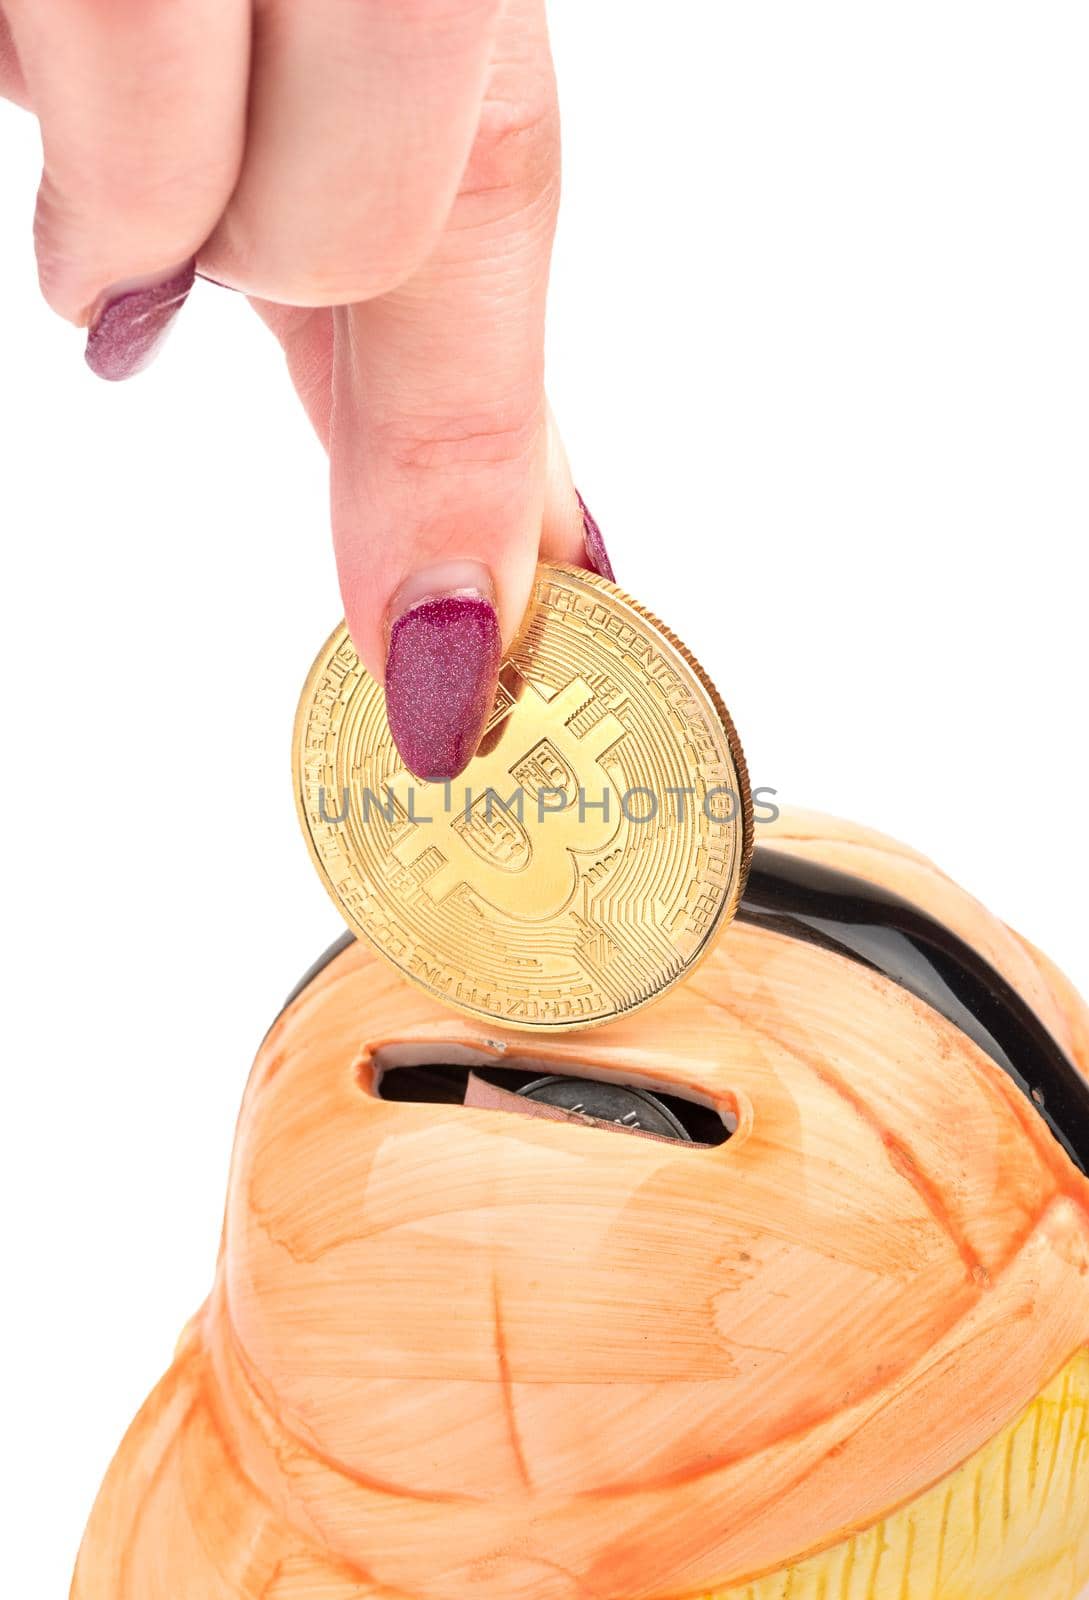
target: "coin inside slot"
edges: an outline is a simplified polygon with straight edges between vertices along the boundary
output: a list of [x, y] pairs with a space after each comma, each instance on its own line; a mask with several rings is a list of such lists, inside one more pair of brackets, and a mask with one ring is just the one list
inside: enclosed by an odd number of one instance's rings
[[[675, 1084], [668, 1089], [614, 1072], [602, 1073], [591, 1064], [569, 1061], [517, 1059], [496, 1066], [495, 1059], [458, 1046], [425, 1046], [391, 1046], [377, 1052], [372, 1061], [373, 1076], [367, 1074], [378, 1097], [392, 1102], [487, 1106], [534, 1115], [558, 1113], [563, 1121], [573, 1114], [590, 1122], [694, 1146], [711, 1147], [723, 1145], [738, 1128], [735, 1115], [677, 1093]], [[495, 1095], [481, 1093], [481, 1084], [501, 1092]]]

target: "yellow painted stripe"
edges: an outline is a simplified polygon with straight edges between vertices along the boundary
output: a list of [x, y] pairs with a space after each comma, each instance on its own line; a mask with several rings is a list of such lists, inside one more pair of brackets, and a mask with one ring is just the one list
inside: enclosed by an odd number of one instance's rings
[[1089, 1590], [1089, 1353], [1081, 1353], [1008, 1428], [956, 1472], [908, 1506], [863, 1533], [778, 1574], [707, 1595], [703, 1600], [1076, 1600]]

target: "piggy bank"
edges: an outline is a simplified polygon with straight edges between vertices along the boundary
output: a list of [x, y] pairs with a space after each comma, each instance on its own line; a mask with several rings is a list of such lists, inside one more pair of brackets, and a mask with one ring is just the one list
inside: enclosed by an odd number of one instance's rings
[[795, 814], [762, 831], [742, 911], [700, 967], [656, 1005], [596, 1030], [537, 1039], [448, 1013], [349, 938], [305, 979], [261, 1044], [242, 1106], [215, 1284], [110, 1466], [84, 1538], [72, 1590], [75, 1600], [1017, 1600], [1075, 1600], [1089, 1578], [1089, 1013], [1056, 969], [920, 856], [864, 829]]

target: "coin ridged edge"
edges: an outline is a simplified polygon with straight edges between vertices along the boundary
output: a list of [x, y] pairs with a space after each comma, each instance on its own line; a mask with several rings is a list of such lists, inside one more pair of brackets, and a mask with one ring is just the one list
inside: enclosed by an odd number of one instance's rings
[[590, 578], [592, 586], [614, 594], [661, 634], [683, 659], [701, 684], [722, 724], [739, 780], [741, 809], [742, 847], [737, 890], [730, 912], [730, 918], [735, 914], [746, 885], [754, 849], [755, 829], [750, 778], [747, 761], [735, 723], [715, 683], [685, 643], [657, 616], [614, 582], [566, 563], [542, 562], [540, 567], [571, 577], [582, 579]]

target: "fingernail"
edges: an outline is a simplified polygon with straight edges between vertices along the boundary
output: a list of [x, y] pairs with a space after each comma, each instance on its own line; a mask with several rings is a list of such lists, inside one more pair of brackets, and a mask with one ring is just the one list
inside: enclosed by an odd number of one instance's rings
[[194, 261], [190, 260], [168, 276], [152, 280], [144, 279], [113, 287], [100, 301], [89, 328], [85, 353], [87, 364], [99, 377], [111, 381], [127, 379], [140, 371], [150, 363], [177, 313], [185, 301], [195, 279]]
[[590, 571], [605, 578], [611, 582], [615, 582], [615, 576], [600, 529], [581, 496], [576, 489], [576, 494], [583, 518], [585, 550], [584, 565]]
[[426, 782], [456, 778], [475, 754], [494, 704], [501, 651], [501, 636], [488, 570], [474, 562], [457, 562], [416, 575], [399, 592], [391, 606], [385, 680], [386, 706], [391, 732], [403, 760], [414, 775]]

